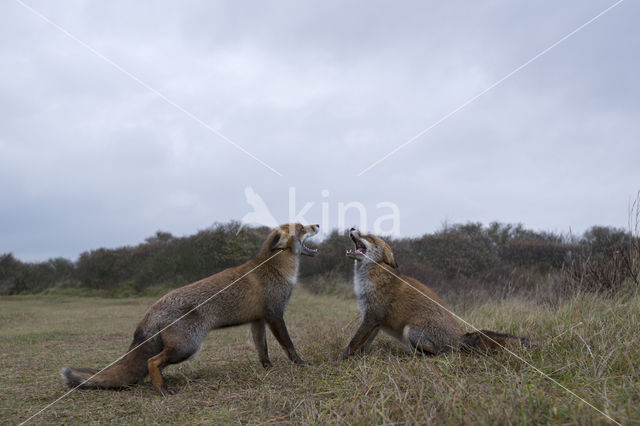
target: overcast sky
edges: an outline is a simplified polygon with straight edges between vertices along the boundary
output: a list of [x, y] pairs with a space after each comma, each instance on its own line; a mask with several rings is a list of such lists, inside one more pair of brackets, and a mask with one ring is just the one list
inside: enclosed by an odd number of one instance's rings
[[[415, 235], [439, 229], [443, 223], [502, 221], [540, 230], [580, 233], [594, 224], [626, 227], [629, 202], [640, 188], [640, 3], [625, 1], [364, 174], [357, 174], [615, 3], [611, 0], [549, 1], [348, 2], [336, 1], [210, 2], [24, 1], [61, 28], [52, 25], [14, 0], [0, 4], [0, 253], [12, 252], [20, 259], [33, 261], [62, 256], [74, 259], [84, 250], [139, 243], [159, 230], [187, 236], [220, 221], [238, 220], [253, 210], [245, 198], [245, 188], [251, 187], [279, 221], [287, 221], [290, 187], [295, 187], [297, 209], [312, 201], [306, 220], [338, 226], [338, 203], [356, 201], [366, 206], [369, 224], [390, 210], [376, 208], [377, 202], [393, 202], [400, 211], [400, 235]], [[357, 224], [356, 211], [351, 211], [346, 224]]]

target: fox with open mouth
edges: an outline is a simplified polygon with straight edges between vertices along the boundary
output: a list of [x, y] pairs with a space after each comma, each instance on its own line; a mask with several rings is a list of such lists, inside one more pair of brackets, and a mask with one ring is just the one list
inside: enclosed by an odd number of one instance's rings
[[457, 321], [438, 296], [424, 284], [413, 278], [398, 274], [393, 252], [387, 243], [380, 238], [372, 235], [366, 235], [352, 227], [349, 235], [356, 248], [347, 251], [346, 256], [355, 259], [354, 290], [362, 317], [362, 322], [348, 346], [341, 356], [341, 360], [368, 349], [381, 329], [400, 341], [407, 352], [434, 355], [453, 349], [488, 351], [510, 344], [536, 345], [529, 339], [485, 330], [471, 333], [463, 333]]
[[151, 306], [143, 316], [135, 331], [129, 352], [117, 362], [102, 371], [90, 368], [64, 367], [60, 373], [68, 387], [120, 389], [137, 383], [148, 374], [155, 389], [162, 394], [173, 394], [177, 390], [167, 388], [161, 373], [166, 366], [179, 363], [193, 357], [199, 350], [205, 337], [210, 330], [249, 323], [260, 362], [266, 368], [271, 366], [267, 350], [266, 329], [267, 324], [292, 362], [299, 364], [307, 364], [296, 352], [284, 322], [284, 315], [293, 287], [297, 282], [300, 255], [315, 256], [318, 250], [306, 245], [307, 239], [318, 233], [319, 225], [285, 224], [274, 229], [267, 238], [256, 256], [241, 265], [224, 270], [194, 283], [176, 289], [168, 293]]

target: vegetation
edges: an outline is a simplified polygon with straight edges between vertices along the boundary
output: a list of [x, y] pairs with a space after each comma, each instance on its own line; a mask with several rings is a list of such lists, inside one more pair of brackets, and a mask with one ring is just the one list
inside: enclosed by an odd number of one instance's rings
[[[391, 239], [390, 244], [394, 250], [402, 273], [415, 277], [441, 292], [464, 293], [488, 293], [494, 297], [504, 297], [515, 294], [572, 295], [578, 290], [616, 292], [628, 278], [637, 282], [640, 269], [639, 235], [619, 229], [595, 226], [578, 238], [528, 230], [519, 225], [470, 223], [448, 226], [434, 233], [415, 238]], [[0, 255], [0, 294], [6, 295], [58, 291], [74, 291], [78, 294], [90, 294], [106, 296], [129, 296], [161, 293], [169, 288], [181, 286], [243, 262], [255, 254], [270, 230], [266, 228], [245, 228], [236, 235], [239, 223], [218, 224], [189, 237], [176, 237], [160, 231], [137, 246], [112, 249], [102, 248], [82, 253], [76, 262], [59, 258], [40, 263], [24, 263], [10, 254]], [[320, 256], [303, 260], [301, 275], [306, 286], [313, 293], [351, 294], [351, 264], [343, 252], [351, 243], [345, 235], [335, 231], [319, 242]]]
[[25, 263], [18, 260], [11, 254], [0, 255], [0, 295], [35, 293], [54, 288], [58, 290], [78, 290], [82, 293], [116, 296], [139, 295], [150, 289], [174, 287], [183, 285], [245, 261], [257, 252], [268, 232], [267, 228], [249, 228], [236, 235], [238, 223], [227, 224], [220, 224], [189, 237], [174, 237], [169, 233], [158, 231], [155, 236], [148, 238], [142, 243], [134, 247], [124, 247], [113, 249], [102, 248], [82, 253], [76, 262], [63, 259], [55, 259], [41, 263]]
[[[258, 362], [248, 326], [212, 331], [195, 360], [167, 368], [165, 375], [169, 386], [182, 389], [177, 395], [165, 398], [157, 394], [148, 380], [126, 391], [89, 390], [72, 392], [32, 420], [34, 424], [69, 423], [212, 424], [388, 423], [451, 424], [604, 424], [608, 419], [505, 351], [489, 356], [456, 353], [435, 357], [413, 357], [405, 354], [397, 342], [382, 334], [374, 343], [369, 353], [341, 362], [335, 360], [359, 324], [355, 301], [332, 295], [314, 295], [302, 288], [296, 288], [285, 318], [300, 355], [314, 364], [310, 368], [292, 365], [269, 333], [268, 342], [274, 367], [265, 371]], [[531, 303], [518, 297], [477, 303], [473, 297], [462, 300], [446, 299], [463, 318], [477, 326], [535, 337], [542, 344], [533, 350], [516, 349], [518, 355], [620, 423], [631, 424], [640, 420], [640, 295], [637, 290], [623, 290], [609, 299], [593, 293], [580, 293], [556, 305]], [[0, 368], [3, 374], [0, 389], [0, 420], [11, 425], [25, 420], [67, 392], [57, 373], [63, 365], [103, 367], [125, 353], [137, 322], [154, 298], [117, 299], [50, 296], [0, 296]]]
[[[270, 334], [268, 338], [274, 368], [266, 371], [258, 364], [248, 326], [231, 328], [210, 332], [199, 358], [167, 369], [168, 386], [182, 389], [177, 395], [165, 398], [155, 392], [148, 380], [126, 391], [74, 391], [32, 419], [37, 423], [318, 423], [510, 424], [514, 423], [597, 424], [613, 421], [631, 425], [640, 421], [640, 283], [640, 243], [637, 226], [629, 231], [595, 226], [579, 237], [529, 231], [517, 225], [471, 223], [445, 227], [436, 233], [390, 241], [402, 271], [431, 285], [454, 311], [473, 326], [531, 337], [541, 342], [537, 349], [516, 348], [516, 356], [505, 351], [489, 356], [455, 353], [434, 357], [407, 356], [396, 341], [385, 335], [377, 339], [369, 353], [341, 362], [335, 360], [358, 325], [359, 313], [351, 295], [351, 263], [343, 254], [351, 242], [335, 231], [319, 243], [321, 256], [303, 259], [300, 286], [296, 288], [287, 313], [287, 323], [299, 353], [314, 365], [305, 368], [290, 364]], [[269, 229], [249, 228], [236, 235], [237, 223], [221, 224], [187, 237], [175, 237], [163, 231], [134, 247], [94, 250], [82, 254], [76, 262], [58, 258], [40, 263], [24, 263], [10, 254], [0, 255], [0, 313], [0, 368], [3, 380], [0, 390], [0, 418], [3, 423], [18, 423], [30, 417], [68, 392], [57, 375], [63, 365], [102, 367], [124, 354], [139, 319], [155, 298], [130, 296], [158, 294], [240, 263], [256, 253]], [[585, 403], [562, 387], [576, 393]]]

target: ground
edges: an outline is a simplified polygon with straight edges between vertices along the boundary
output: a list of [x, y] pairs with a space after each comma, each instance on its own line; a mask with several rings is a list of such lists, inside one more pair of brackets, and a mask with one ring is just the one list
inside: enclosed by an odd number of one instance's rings
[[[453, 305], [461, 316], [478, 327], [534, 337], [541, 342], [537, 349], [515, 349], [516, 354], [579, 396], [573, 395], [506, 351], [489, 356], [455, 354], [433, 357], [414, 357], [403, 353], [401, 347], [387, 335], [376, 340], [369, 353], [343, 362], [335, 360], [354, 332], [359, 319], [354, 299], [312, 295], [297, 287], [285, 319], [299, 354], [314, 365], [308, 367], [292, 365], [270, 334], [269, 346], [273, 368], [265, 371], [257, 361], [248, 326], [211, 331], [197, 359], [164, 370], [169, 386], [180, 388], [179, 394], [165, 398], [156, 393], [148, 380], [126, 391], [84, 390], [67, 395], [32, 419], [32, 423], [219, 423], [448, 423], [554, 423], [601, 424], [613, 420], [625, 424], [640, 424], [640, 297], [637, 292], [611, 299], [585, 294], [553, 307], [516, 299], [504, 301]], [[122, 355], [130, 343], [135, 325], [153, 298], [114, 299], [53, 296], [13, 296], [0, 298], [0, 423], [21, 423], [68, 392], [57, 375], [62, 366], [102, 367]]]

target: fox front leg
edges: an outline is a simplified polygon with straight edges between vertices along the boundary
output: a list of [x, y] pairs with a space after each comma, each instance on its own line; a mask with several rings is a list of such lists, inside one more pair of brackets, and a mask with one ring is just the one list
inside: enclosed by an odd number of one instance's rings
[[362, 349], [365, 344], [370, 344], [377, 333], [379, 329], [379, 324], [369, 320], [364, 320], [356, 332], [354, 336], [345, 350], [339, 358], [341, 360], [348, 358], [358, 351]]
[[259, 360], [264, 368], [268, 368], [273, 367], [269, 359], [267, 345], [266, 334], [265, 319], [261, 319], [251, 323], [251, 328], [253, 340], [256, 347], [257, 352]]
[[275, 337], [278, 341], [288, 356], [291, 361], [297, 364], [309, 365], [311, 364], [300, 358], [296, 352], [293, 344], [287, 330], [284, 320], [281, 316], [270, 316], [265, 319]]

